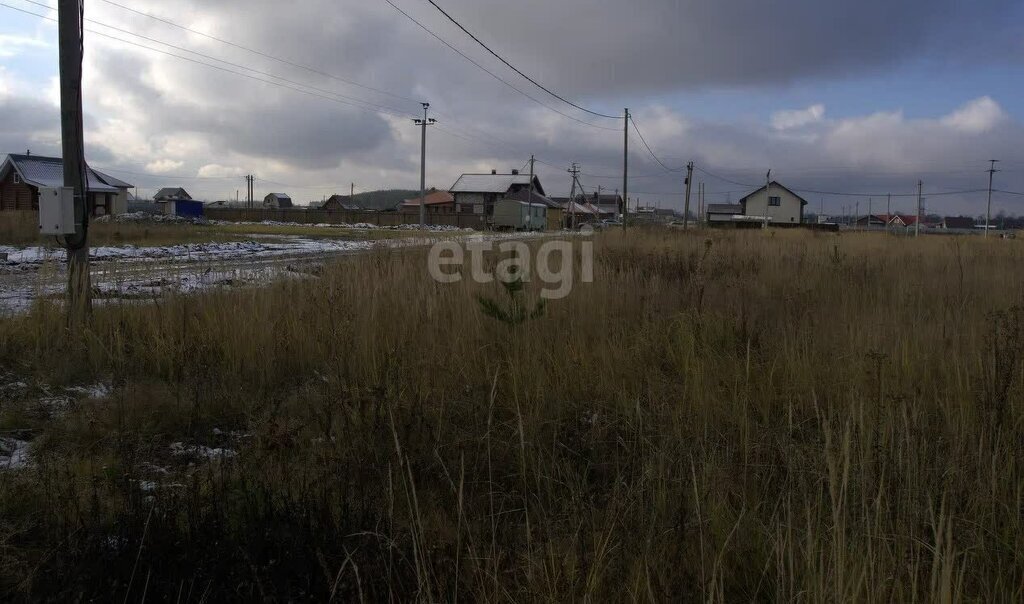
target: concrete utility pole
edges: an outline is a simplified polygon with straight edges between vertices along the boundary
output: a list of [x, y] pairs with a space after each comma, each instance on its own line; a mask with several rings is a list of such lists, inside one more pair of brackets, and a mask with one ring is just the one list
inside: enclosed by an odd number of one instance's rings
[[855, 207], [854, 224], [858, 231], [859, 229], [859, 201], [858, 201], [856, 202], [855, 203]]
[[918, 185], [917, 208], [917, 217], [915, 223], [915, 237], [919, 236], [920, 232], [920, 227], [922, 208], [922, 199], [923, 181], [919, 180]]
[[350, 200], [354, 198], [354, 183], [350, 183]]
[[688, 229], [690, 202], [691, 184], [694, 162], [690, 161], [687, 165], [687, 175], [685, 183], [685, 188], [684, 219], [684, 230]]
[[531, 229], [532, 230], [534, 216], [532, 212], [534, 188], [534, 169], [535, 157], [531, 154], [529, 163], [530, 165], [530, 182], [528, 196], [528, 212]]
[[771, 188], [770, 190], [771, 182], [771, 171], [770, 168], [766, 176], [766, 202], [765, 213], [763, 217], [763, 228], [767, 228], [768, 224], [768, 210], [770, 206], [771, 200]]
[[576, 225], [575, 212], [575, 194], [577, 181], [580, 170], [578, 164], [574, 162], [568, 171], [572, 176], [569, 207], [570, 208], [568, 228], [574, 229]]
[[994, 174], [999, 171], [995, 169], [995, 164], [1000, 161], [994, 159], [990, 160], [991, 164], [990, 170], [988, 171], [989, 175], [988, 200], [987, 207], [985, 229], [984, 236], [987, 238], [989, 234], [991, 215], [991, 207], [993, 187], [993, 182]]
[[887, 194], [886, 218], [886, 228], [888, 227], [888, 223], [892, 220], [891, 213], [891, 194]]
[[420, 202], [420, 225], [421, 229], [425, 228], [426, 222], [426, 216], [425, 199], [426, 195], [425, 188], [426, 150], [426, 136], [427, 126], [436, 124], [437, 120], [428, 117], [429, 103], [422, 103], [424, 114], [423, 120], [415, 119], [414, 123], [422, 127], [421, 144], [421, 180], [420, 187], [421, 191]]
[[869, 198], [868, 206], [867, 221], [867, 226], [870, 231], [872, 215], [873, 198]]
[[629, 131], [630, 113], [628, 108], [624, 109], [624, 145], [623, 168], [623, 188], [622, 223], [623, 233], [626, 229], [628, 209], [628, 149]]
[[91, 282], [89, 266], [88, 224], [91, 210], [88, 198], [87, 166], [85, 162], [82, 110], [82, 57], [84, 50], [84, 25], [82, 21], [82, 0], [59, 0], [58, 10], [59, 62], [63, 167], [63, 185], [74, 189], [74, 213], [76, 221], [75, 235], [66, 239], [68, 266], [67, 308], [69, 324], [84, 322], [91, 310]]

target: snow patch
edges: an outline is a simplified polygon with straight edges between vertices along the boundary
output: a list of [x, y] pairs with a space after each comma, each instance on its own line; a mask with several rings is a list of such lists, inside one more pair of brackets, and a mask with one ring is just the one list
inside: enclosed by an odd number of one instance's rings
[[202, 445], [186, 445], [180, 442], [171, 443], [170, 447], [173, 454], [179, 456], [187, 456], [201, 458], [205, 458], [211, 460], [226, 459], [235, 457], [239, 454], [232, 449], [220, 448], [213, 448]]
[[64, 389], [70, 393], [78, 394], [90, 399], [103, 399], [107, 398], [112, 394], [113, 390], [112, 386], [107, 383], [99, 383], [87, 386], [75, 386]]
[[0, 471], [7, 470], [20, 470], [28, 468], [31, 464], [29, 452], [30, 442], [8, 437], [0, 437]]

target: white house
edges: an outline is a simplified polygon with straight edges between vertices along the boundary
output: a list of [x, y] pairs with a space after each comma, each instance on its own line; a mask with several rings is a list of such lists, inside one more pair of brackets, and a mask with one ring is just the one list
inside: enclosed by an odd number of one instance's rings
[[798, 195], [776, 181], [772, 181], [771, 184], [754, 191], [739, 201], [744, 216], [768, 218], [768, 223], [775, 226], [797, 225], [803, 222], [804, 207], [808, 202]]

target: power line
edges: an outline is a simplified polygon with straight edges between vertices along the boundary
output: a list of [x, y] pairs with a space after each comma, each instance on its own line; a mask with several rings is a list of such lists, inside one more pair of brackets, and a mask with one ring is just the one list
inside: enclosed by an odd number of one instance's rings
[[103, 2], [130, 12], [221, 43], [235, 48], [325, 77], [353, 86], [361, 88], [380, 94], [415, 103], [421, 102], [415, 99], [370, 86], [320, 70], [316, 68], [289, 60], [212, 35], [181, 25], [171, 20], [153, 15], [110, 0], [102, 0]]
[[653, 151], [645, 139], [636, 123], [634, 118], [630, 116], [630, 121], [639, 138], [648, 152], [661, 167], [667, 171], [665, 172], [677, 172], [682, 170], [678, 169], [669, 168]]
[[[214, 57], [210, 55], [166, 42], [106, 23], [91, 19], [86, 19], [86, 21], [118, 32], [136, 37], [174, 49], [227, 65], [238, 69], [242, 69], [259, 75], [276, 79], [295, 86], [299, 86], [325, 94], [333, 95], [352, 102], [362, 104], [375, 109], [385, 110], [397, 117], [407, 117], [413, 115], [400, 109], [372, 103], [358, 98], [352, 97], [285, 78], [263, 71]], [[50, 9], [49, 5], [33, 0], [21, 0], [27, 3]], [[47, 17], [33, 13], [29, 13], [43, 18]]]
[[581, 124], [603, 130], [618, 131], [618, 128], [607, 127], [591, 123], [576, 117], [550, 106], [509, 82], [472, 58], [435, 33], [398, 6], [391, 0], [385, 0], [385, 2], [437, 40], [472, 64], [503, 84], [534, 102], [549, 110]]
[[757, 187], [760, 185], [749, 184], [751, 183], [745, 183], [734, 180], [718, 175], [698, 166], [695, 166], [695, 169], [711, 177], [730, 184], [747, 187]]
[[[277, 76], [268, 75], [283, 81], [276, 81], [209, 63], [121, 38], [93, 29], [84, 29], [89, 33], [193, 63], [251, 79], [257, 81], [293, 90], [305, 94], [363, 110], [392, 115], [396, 117], [406, 118], [412, 114], [401, 113], [387, 107], [359, 100], [353, 101], [341, 100], [349, 97], [303, 84], [293, 82]], [[56, 21], [56, 19], [1, 2], [0, 6], [50, 21]], [[227, 62], [199, 53], [157, 41], [159, 43], [212, 60], [228, 64]], [[264, 75], [263, 73], [243, 66], [238, 67]]]
[[426, 0], [461, 30], [496, 58], [519, 75], [553, 97], [569, 105], [586, 113], [599, 117], [611, 119], [621, 119], [622, 116], [610, 115], [594, 111], [581, 106], [573, 102], [554, 92], [523, 72], [514, 66], [508, 61], [498, 54], [467, 29], [433, 0]]

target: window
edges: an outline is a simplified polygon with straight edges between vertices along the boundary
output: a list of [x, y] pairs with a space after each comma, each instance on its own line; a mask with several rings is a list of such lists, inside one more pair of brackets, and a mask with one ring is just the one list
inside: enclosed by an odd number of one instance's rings
[[780, 207], [781, 205], [781, 197], [777, 196], [770, 196], [769, 199], [769, 206], [776, 207]]
[[21, 184], [21, 178], [20, 176], [16, 171], [13, 176], [13, 180], [14, 184]]

